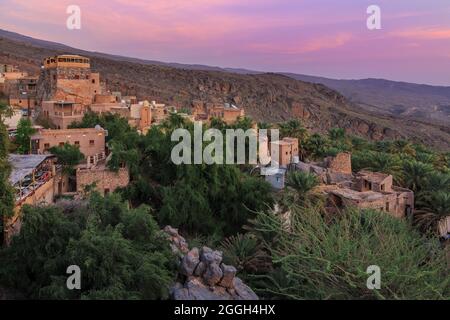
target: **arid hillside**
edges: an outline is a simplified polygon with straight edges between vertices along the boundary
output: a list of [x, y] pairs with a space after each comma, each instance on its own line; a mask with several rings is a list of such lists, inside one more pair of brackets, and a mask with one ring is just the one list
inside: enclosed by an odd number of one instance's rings
[[422, 142], [441, 150], [450, 150], [450, 128], [444, 125], [437, 125], [392, 115], [382, 115], [361, 109], [361, 107], [348, 101], [343, 95], [321, 84], [314, 84], [297, 80], [278, 74], [246, 74], [209, 70], [194, 70], [187, 65], [185, 70], [179, 64], [175, 67], [159, 63], [153, 64], [140, 60], [84, 51], [38, 40], [30, 41], [29, 38], [15, 39], [0, 33], [0, 63], [14, 64], [31, 73], [39, 73], [41, 60], [47, 56], [64, 53], [81, 54], [92, 58], [92, 68], [99, 72], [108, 89], [112, 91], [120, 91], [125, 95], [136, 95], [141, 99], [154, 100], [179, 107], [189, 108], [194, 101], [212, 102], [217, 101], [234, 103], [245, 108], [247, 114], [257, 121], [277, 122], [295, 118], [303, 119], [306, 126], [312, 130], [323, 132], [332, 127], [343, 127], [350, 133], [377, 140], [403, 137]]

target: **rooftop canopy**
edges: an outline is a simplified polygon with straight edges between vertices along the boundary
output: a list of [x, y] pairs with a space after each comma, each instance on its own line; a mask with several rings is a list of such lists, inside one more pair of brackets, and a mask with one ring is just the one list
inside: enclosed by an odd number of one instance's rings
[[52, 155], [26, 155], [10, 154], [8, 159], [10, 164], [12, 167], [12, 171], [9, 179], [11, 184], [14, 185], [25, 178], [27, 176], [33, 173], [34, 170], [43, 162], [49, 158], [55, 157]]

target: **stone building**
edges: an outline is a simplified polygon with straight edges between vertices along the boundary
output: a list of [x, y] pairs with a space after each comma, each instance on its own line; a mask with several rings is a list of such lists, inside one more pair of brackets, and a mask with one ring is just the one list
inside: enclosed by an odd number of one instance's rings
[[99, 73], [95, 73], [91, 71], [90, 62], [89, 58], [76, 55], [58, 55], [60, 56], [49, 57], [44, 60], [39, 82], [38, 93], [38, 99], [41, 101], [66, 101], [80, 104], [86, 106], [92, 103], [95, 95], [102, 92]]
[[80, 147], [80, 151], [86, 158], [86, 164], [89, 166], [94, 165], [106, 158], [106, 146], [105, 139], [108, 135], [107, 131], [100, 127], [95, 128], [71, 129], [60, 130], [42, 129], [31, 137], [31, 148], [33, 154], [48, 154], [50, 148], [64, 145], [66, 143]]
[[367, 209], [369, 208], [387, 212], [392, 215], [399, 218], [409, 216], [413, 213], [414, 205], [414, 193], [410, 190], [399, 187], [393, 185], [393, 179], [392, 175], [364, 170], [354, 174], [352, 172], [350, 153], [341, 153], [334, 157], [326, 157], [323, 162], [315, 163], [310, 163], [298, 162], [295, 169], [314, 174], [319, 177], [322, 184], [319, 189], [327, 196], [327, 206], [328, 210], [333, 212], [337, 209], [344, 208], [349, 206]]
[[116, 190], [116, 189], [126, 187], [129, 183], [130, 178], [128, 169], [126, 167], [120, 168], [117, 172], [109, 170], [104, 162], [91, 167], [87, 166], [79, 166], [76, 170], [77, 193], [81, 194], [85, 191], [86, 187], [90, 186], [101, 194], [105, 195]]
[[15, 80], [7, 81], [7, 85], [9, 97], [9, 102], [10, 106], [28, 110], [30, 112], [36, 108], [37, 104], [36, 96], [37, 90], [37, 85], [38, 77], [30, 76], [26, 76]]
[[299, 153], [299, 148], [298, 139], [294, 138], [286, 137], [281, 140], [277, 141], [271, 141], [269, 145], [270, 145], [270, 149], [272, 161], [278, 159], [279, 165], [281, 167], [286, 167], [291, 164], [298, 161]]
[[239, 108], [232, 104], [226, 103], [222, 104], [216, 103], [206, 103], [195, 101], [192, 109], [192, 113], [197, 121], [211, 121], [211, 119], [216, 118], [223, 120], [226, 124], [231, 124], [237, 121], [241, 117], [245, 117], [245, 112], [243, 108]]
[[27, 109], [30, 113], [36, 107], [37, 103], [36, 97], [38, 76], [30, 76], [27, 72], [23, 72], [11, 65], [0, 65], [0, 93], [10, 98], [9, 99], [9, 105], [16, 108]]
[[76, 103], [67, 101], [43, 101], [41, 107], [41, 113], [43, 117], [51, 121], [52, 124], [58, 129], [67, 129], [72, 123], [82, 121], [86, 111], [86, 107], [80, 103]]

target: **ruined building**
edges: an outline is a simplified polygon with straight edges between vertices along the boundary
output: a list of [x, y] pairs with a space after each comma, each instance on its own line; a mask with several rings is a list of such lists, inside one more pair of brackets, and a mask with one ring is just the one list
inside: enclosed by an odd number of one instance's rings
[[392, 175], [382, 173], [363, 170], [355, 174], [352, 173], [350, 153], [341, 153], [334, 157], [327, 157], [322, 163], [310, 163], [298, 162], [295, 169], [314, 174], [319, 177], [322, 184], [319, 189], [327, 196], [327, 207], [328, 211], [334, 211], [338, 209], [350, 206], [365, 209], [374, 209], [387, 212], [392, 215], [399, 218], [412, 215], [414, 207], [414, 193], [410, 190], [393, 185], [393, 179]]
[[192, 109], [192, 114], [197, 121], [211, 121], [211, 119], [216, 118], [223, 120], [226, 124], [232, 124], [240, 118], [245, 116], [245, 112], [243, 108], [238, 108], [237, 106], [227, 103], [222, 104], [216, 103], [205, 103], [198, 101], [194, 101]]

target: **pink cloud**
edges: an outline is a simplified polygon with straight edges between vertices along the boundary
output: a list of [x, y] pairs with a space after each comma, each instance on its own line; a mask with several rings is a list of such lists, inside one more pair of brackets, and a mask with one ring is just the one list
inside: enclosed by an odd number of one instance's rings
[[450, 28], [436, 27], [430, 27], [428, 28], [419, 28], [404, 30], [395, 31], [390, 33], [390, 35], [395, 37], [410, 38], [420, 40], [441, 40], [450, 39]]

